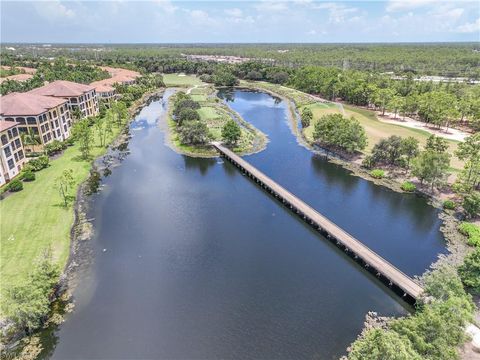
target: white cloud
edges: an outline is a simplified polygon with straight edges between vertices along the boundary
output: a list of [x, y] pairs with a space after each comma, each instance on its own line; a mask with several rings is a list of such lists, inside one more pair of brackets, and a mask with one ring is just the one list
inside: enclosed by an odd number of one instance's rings
[[353, 7], [349, 7], [345, 5], [337, 3], [331, 2], [315, 4], [312, 7], [315, 9], [323, 9], [328, 10], [329, 14], [329, 22], [334, 23], [340, 23], [351, 20], [357, 20], [360, 18], [357, 16], [350, 18], [348, 17], [351, 15], [358, 12], [358, 9]]
[[435, 1], [433, 0], [390, 0], [386, 8], [387, 11], [389, 12], [404, 11], [413, 9], [425, 6], [431, 4]]
[[464, 33], [473, 33], [475, 32], [480, 33], [480, 18], [479, 18], [474, 22], [470, 23], [466, 23], [457, 27], [456, 30], [457, 32]]
[[282, 1], [270, 1], [266, 0], [268, 1], [262, 1], [258, 4], [254, 6], [257, 11], [266, 12], [277, 12], [289, 10], [286, 2]]
[[307, 32], [307, 35], [316, 35], [317, 34], [316, 30], [311, 30]]
[[169, 0], [155, 0], [155, 3], [165, 12], [169, 14], [173, 14], [178, 8], [177, 6], [173, 5], [173, 3]]
[[233, 8], [231, 9], [226, 9], [224, 12], [228, 15], [232, 17], [241, 17], [243, 14], [242, 10], [238, 8]]
[[68, 8], [64, 5], [58, 0], [53, 0], [55, 1], [50, 1], [34, 2], [35, 9], [39, 15], [45, 18], [50, 21], [66, 19], [70, 19], [75, 17], [75, 13], [72, 9]]

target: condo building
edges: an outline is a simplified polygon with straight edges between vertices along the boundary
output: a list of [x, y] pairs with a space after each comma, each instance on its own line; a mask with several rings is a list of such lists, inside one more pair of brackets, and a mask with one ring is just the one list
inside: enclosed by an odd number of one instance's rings
[[99, 100], [110, 101], [116, 99], [116, 91], [114, 87], [108, 84], [103, 80], [99, 81], [96, 81], [91, 83], [90, 85], [94, 87], [98, 98]]
[[56, 139], [61, 141], [66, 139], [70, 136], [72, 123], [71, 115], [68, 106], [68, 102], [66, 99], [28, 93], [13, 93], [0, 97], [0, 123], [13, 123], [18, 125], [18, 132], [27, 134], [39, 139], [41, 144], [45, 145]]
[[58, 80], [32, 90], [28, 92], [32, 94], [54, 97], [67, 100], [69, 108], [72, 114], [79, 108], [82, 117], [96, 116], [99, 112], [99, 108], [97, 96], [94, 86], [75, 83], [70, 81]]
[[19, 174], [26, 160], [25, 153], [18, 128], [18, 125], [14, 122], [0, 121], [0, 186], [8, 182]]

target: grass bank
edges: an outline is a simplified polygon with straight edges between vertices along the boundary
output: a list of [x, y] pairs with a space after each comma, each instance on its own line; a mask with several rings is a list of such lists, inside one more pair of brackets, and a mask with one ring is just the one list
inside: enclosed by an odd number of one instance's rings
[[[58, 190], [54, 185], [56, 178], [61, 176], [64, 170], [71, 169], [73, 173], [73, 184], [69, 191], [69, 196], [74, 196], [80, 186], [89, 176], [92, 165], [92, 160], [107, 153], [107, 146], [100, 146], [100, 140], [95, 125], [92, 129], [94, 140], [89, 160], [82, 160], [80, 149], [78, 144], [68, 147], [60, 156], [50, 162], [49, 167], [37, 172], [35, 181], [29, 182], [24, 182], [24, 190], [11, 194], [4, 199], [0, 201], [0, 211], [3, 215], [0, 219], [0, 271], [2, 276], [0, 294], [4, 300], [4, 291], [12, 285], [18, 284], [27, 279], [33, 263], [47, 248], [51, 249], [54, 262], [63, 270], [69, 258], [71, 240], [70, 233], [74, 220], [74, 207], [71, 203], [68, 207], [63, 206], [63, 200]], [[106, 144], [111, 144], [125, 127], [114, 125], [111, 133], [107, 135]], [[143, 99], [134, 103], [129, 110], [129, 117], [133, 114], [136, 108], [141, 105]]]
[[[74, 184], [69, 195], [74, 195], [79, 185], [88, 178], [91, 167], [91, 161], [81, 160], [79, 146], [76, 144], [67, 148], [61, 156], [51, 162], [49, 167], [36, 173], [36, 180], [32, 182], [25, 182], [23, 190], [9, 196], [0, 202], [0, 210], [3, 215], [0, 220], [1, 229], [0, 240], [1, 247], [0, 254], [0, 270], [2, 274], [2, 291], [11, 285], [20, 282], [27, 277], [33, 263], [42, 253], [46, 248], [51, 248], [54, 260], [62, 269], [65, 265], [69, 256], [70, 232], [74, 219], [73, 206], [63, 207], [63, 200], [54, 184], [56, 178], [60, 176], [64, 170], [72, 169]], [[92, 149], [91, 154], [93, 158], [100, 156], [106, 152], [106, 148], [95, 145]], [[113, 132], [108, 139], [108, 143], [118, 136], [121, 128], [115, 127]], [[94, 129], [96, 144], [98, 137]]]

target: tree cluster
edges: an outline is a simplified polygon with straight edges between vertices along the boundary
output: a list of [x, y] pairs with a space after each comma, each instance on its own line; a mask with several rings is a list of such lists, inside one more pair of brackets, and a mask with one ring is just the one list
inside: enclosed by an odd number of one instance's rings
[[179, 139], [183, 145], [199, 145], [206, 144], [210, 139], [210, 134], [207, 125], [202, 121], [197, 111], [200, 107], [199, 103], [193, 100], [190, 95], [183, 92], [178, 92], [175, 96], [173, 104], [173, 108], [172, 112], [173, 118], [176, 123]]
[[315, 123], [313, 137], [315, 141], [328, 151], [331, 150], [343, 151], [349, 153], [353, 153], [364, 149], [367, 144], [367, 139], [364, 128], [360, 124], [355, 118], [347, 118], [339, 114], [330, 114], [323, 116]]

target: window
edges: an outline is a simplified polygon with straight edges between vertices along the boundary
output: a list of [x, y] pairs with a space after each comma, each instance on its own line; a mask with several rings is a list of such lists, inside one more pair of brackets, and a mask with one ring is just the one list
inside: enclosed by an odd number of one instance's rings
[[[30, 125], [35, 125], [37, 122], [36, 118], [32, 117], [27, 117], [27, 123]], [[25, 121], [23, 121], [23, 124], [25, 124]], [[17, 120], [18, 122], [18, 117]]]
[[18, 128], [19, 132], [23, 134], [23, 133], [27, 133], [27, 127], [20, 127]]
[[49, 142], [52, 138], [50, 131], [47, 135], [48, 140]]
[[53, 117], [56, 118], [57, 117], [57, 113], [55, 109], [53, 112]]
[[45, 122], [47, 119], [46, 114], [43, 114], [42, 117], [42, 118]]
[[47, 143], [48, 140], [46, 135], [43, 135], [43, 142], [46, 143]]
[[41, 125], [41, 132], [44, 133], [45, 131], [45, 125]]
[[1, 135], [1, 139], [2, 145], [4, 145], [8, 144], [8, 139], [6, 135], [4, 134], [5, 135]]
[[60, 106], [60, 112], [62, 115], [65, 111], [65, 110], [63, 105], [61, 108]]
[[59, 137], [61, 137], [61, 133], [60, 129], [57, 129], [57, 137], [61, 138]]
[[5, 155], [7, 158], [11, 156], [11, 150], [9, 146], [8, 146], [4, 148], [4, 151]]
[[[17, 117], [16, 120], [17, 123], [21, 124], [25, 124], [25, 118], [21, 117]], [[27, 118], [27, 122], [28, 120], [30, 118]]]
[[77, 99], [75, 98], [70, 98], [70, 102], [73, 103], [77, 103]]
[[16, 149], [15, 143], [12, 141], [10, 145], [13, 151]]
[[55, 127], [58, 127], [59, 125], [59, 124], [58, 120], [55, 120]]
[[18, 154], [16, 153], [14, 153], [14, 157], [16, 162], [18, 162], [19, 158], [18, 159]]
[[17, 138], [15, 141], [15, 144], [16, 148], [20, 148], [21, 147], [21, 143], [20, 139]]
[[18, 152], [18, 156], [21, 161], [24, 157], [24, 154], [22, 150], [19, 150]]
[[17, 128], [14, 128], [13, 127], [12, 132], [13, 137], [17, 137], [18, 136], [18, 132]]
[[68, 126], [64, 125], [64, 131], [67, 132], [68, 130], [67, 131], [67, 127]]
[[15, 165], [13, 159], [9, 159], [11, 160], [8, 160], [7, 164], [8, 163], [9, 170], [10, 169], [11, 170], [13, 169]]

